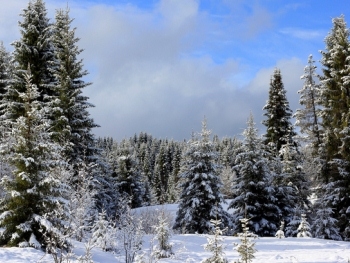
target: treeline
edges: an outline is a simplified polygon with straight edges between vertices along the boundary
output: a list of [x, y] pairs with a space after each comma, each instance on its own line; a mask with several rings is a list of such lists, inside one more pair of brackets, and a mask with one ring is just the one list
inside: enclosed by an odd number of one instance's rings
[[[108, 165], [111, 175], [116, 181], [116, 185], [119, 193], [127, 194], [132, 199], [132, 208], [136, 207], [177, 202], [180, 194], [179, 184], [182, 161], [182, 156], [188, 145], [187, 141], [176, 141], [168, 139], [158, 139], [149, 134], [141, 132], [127, 139], [124, 139], [118, 142], [111, 137], [99, 138], [96, 141], [96, 147], [102, 149], [101, 156]], [[213, 141], [215, 145], [215, 151], [218, 151], [220, 157], [216, 162], [223, 166], [222, 180], [227, 181], [225, 186], [226, 190], [222, 189], [228, 199], [232, 196], [230, 182], [232, 175], [231, 169], [234, 165], [235, 153], [241, 143], [237, 138], [225, 138], [221, 139], [217, 136], [214, 136]]]

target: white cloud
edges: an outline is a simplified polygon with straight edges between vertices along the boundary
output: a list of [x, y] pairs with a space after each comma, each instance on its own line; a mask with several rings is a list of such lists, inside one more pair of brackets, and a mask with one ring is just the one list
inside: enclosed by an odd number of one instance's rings
[[285, 28], [279, 31], [281, 32], [281, 33], [286, 35], [301, 39], [305, 40], [320, 39], [324, 37], [326, 33], [320, 30], [311, 30], [296, 28]]
[[[96, 107], [91, 110], [92, 116], [102, 127], [95, 130], [98, 136], [113, 136], [118, 139], [131, 136], [135, 133], [148, 132], [156, 137], [182, 139], [189, 138], [192, 131], [199, 131], [204, 114], [208, 120], [208, 126], [215, 134], [233, 136], [242, 132], [245, 127], [248, 115], [251, 110], [258, 125], [262, 118], [262, 109], [267, 98], [270, 79], [274, 67], [262, 68], [247, 85], [242, 86], [247, 80], [242, 80], [242, 69], [247, 70], [247, 65], [242, 65], [234, 58], [227, 56], [219, 62], [202, 47], [216, 29], [221, 33], [216, 35], [215, 43], [219, 45], [225, 40], [236, 41], [245, 37], [252, 38], [272, 25], [272, 15], [264, 8], [257, 6], [250, 6], [250, 12], [241, 14], [236, 12], [237, 17], [230, 16], [237, 22], [223, 25], [215, 24], [208, 15], [199, 11], [199, 2], [195, 0], [162, 0], [151, 9], [141, 9], [132, 4], [111, 6], [90, 4], [86, 6], [74, 2], [70, 3], [71, 15], [75, 19], [73, 25], [77, 27], [77, 35], [82, 40], [77, 44], [86, 50], [82, 53], [86, 68], [92, 73], [87, 78], [94, 83], [86, 89], [85, 93]], [[299, 81], [304, 65], [296, 58], [277, 61], [276, 66], [281, 69], [283, 79], [293, 110], [297, 97], [296, 91], [301, 88]], [[0, 36], [5, 36], [12, 41], [19, 37], [19, 28], [13, 20], [8, 26], [12, 32], [5, 31], [4, 26], [0, 23]], [[27, 0], [21, 0], [20, 4], [6, 5], [11, 11], [11, 19], [19, 20], [19, 16], [13, 18], [13, 13], [19, 13], [27, 4]], [[52, 17], [56, 8], [65, 8], [67, 4], [49, 0], [47, 6]], [[0, 22], [5, 21], [7, 11], [0, 11]], [[233, 31], [241, 33], [234, 37], [221, 35]], [[225, 32], [229, 24], [232, 28]]]

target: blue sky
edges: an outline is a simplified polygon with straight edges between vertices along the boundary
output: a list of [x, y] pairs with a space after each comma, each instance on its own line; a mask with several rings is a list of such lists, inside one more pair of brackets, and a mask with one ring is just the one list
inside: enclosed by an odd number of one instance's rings
[[[166, 0], [154, 1], [68, 0], [72, 15], [75, 19], [73, 25], [77, 27], [77, 36], [81, 38], [79, 46], [84, 49], [82, 56], [86, 68], [90, 73], [86, 79], [94, 83], [84, 91], [95, 106], [91, 111], [92, 116], [101, 127], [95, 130], [96, 136], [111, 136], [119, 140], [140, 132], [147, 132], [156, 137], [180, 140], [190, 138], [191, 131], [199, 131], [201, 127], [201, 120], [206, 116], [209, 128], [220, 137], [240, 135], [245, 127], [248, 116], [252, 112], [260, 132], [264, 133], [262, 108], [267, 101], [270, 78], [275, 68], [280, 68], [292, 111], [299, 107], [297, 91], [302, 88], [303, 83], [300, 79], [309, 54], [313, 54], [316, 61], [320, 59], [319, 51], [324, 49], [324, 39], [332, 27], [332, 19], [343, 14], [347, 22], [350, 18], [350, 4], [345, 1], [322, 1], [318, 0], [290, 1], [273, 0], [257, 1], [231, 0]], [[18, 14], [27, 6], [28, 0], [7, 1], [0, 0], [0, 38], [11, 52], [10, 43], [20, 37], [17, 21], [21, 19]], [[50, 18], [54, 17], [55, 8], [66, 8], [67, 1], [47, 0], [46, 5]]]

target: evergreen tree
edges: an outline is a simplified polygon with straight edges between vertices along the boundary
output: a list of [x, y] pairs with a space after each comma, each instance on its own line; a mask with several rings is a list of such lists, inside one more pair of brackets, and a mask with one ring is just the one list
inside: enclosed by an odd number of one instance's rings
[[204, 249], [213, 253], [211, 257], [204, 260], [200, 263], [228, 263], [228, 261], [224, 255], [223, 251], [224, 247], [222, 244], [223, 240], [222, 236], [223, 232], [224, 231], [220, 229], [221, 221], [219, 220], [213, 220], [212, 218], [211, 222], [214, 228], [214, 235], [213, 237], [209, 237], [207, 238], [208, 242], [204, 247]]
[[21, 39], [13, 42], [14, 50], [13, 54], [14, 74], [13, 81], [6, 93], [5, 99], [7, 104], [6, 109], [6, 117], [14, 121], [19, 117], [24, 115], [25, 110], [18, 95], [26, 91], [26, 82], [24, 73], [30, 64], [32, 77], [31, 81], [38, 89], [40, 95], [38, 100], [47, 102], [51, 101], [55, 98], [54, 85], [55, 79], [52, 73], [54, 65], [54, 48], [52, 44], [52, 32], [45, 5], [43, 0], [34, 0], [29, 2], [28, 7], [22, 12], [23, 21], [19, 23], [21, 35]]
[[314, 155], [318, 154], [318, 148], [321, 143], [320, 122], [319, 118], [320, 112], [320, 108], [319, 106], [321, 97], [320, 96], [320, 89], [318, 84], [316, 84], [315, 79], [317, 76], [316, 71], [317, 67], [314, 65], [315, 61], [314, 62], [313, 58], [311, 54], [308, 59], [308, 65], [305, 67], [304, 72], [300, 79], [304, 79], [304, 85], [302, 89], [298, 91], [300, 98], [299, 102], [303, 109], [297, 109], [294, 115], [296, 121], [295, 125], [300, 127], [300, 132], [305, 135], [299, 139], [306, 141], [309, 146], [313, 148]]
[[[11, 84], [12, 72], [12, 66], [11, 57], [9, 53], [6, 50], [2, 42], [0, 42], [0, 102], [1, 100], [0, 109], [0, 115], [2, 118], [5, 113], [4, 109], [5, 105], [4, 102], [4, 97], [10, 84]], [[3, 134], [4, 130], [2, 130]]]
[[262, 122], [267, 127], [267, 131], [265, 135], [265, 144], [272, 144], [276, 149], [276, 155], [281, 147], [283, 145], [287, 143], [294, 143], [293, 138], [296, 134], [293, 129], [293, 127], [290, 120], [292, 116], [292, 112], [289, 106], [289, 103], [286, 96], [286, 91], [283, 84], [282, 79], [281, 73], [279, 69], [275, 69], [272, 77], [270, 82], [269, 97], [267, 103], [263, 109], [267, 112], [263, 115], [268, 118]]
[[201, 139], [192, 139], [189, 143], [189, 148], [185, 151], [181, 171], [182, 169], [181, 177], [184, 181], [181, 185], [182, 191], [179, 202], [179, 206], [174, 226], [174, 229], [177, 229], [183, 233], [208, 233], [212, 230], [212, 226], [209, 221], [216, 218], [221, 220], [224, 225], [228, 225], [230, 220], [228, 214], [223, 210], [222, 205], [224, 198], [220, 191], [222, 185], [218, 173], [217, 161], [218, 155], [214, 150], [212, 141], [210, 139], [210, 132], [207, 128], [206, 119], [202, 124], [202, 131], [200, 134]]
[[48, 120], [45, 113], [50, 111], [42, 106], [38, 100], [40, 96], [36, 85], [32, 84], [30, 70], [24, 76], [26, 83], [26, 91], [18, 94], [23, 106], [23, 116], [17, 118], [13, 125], [11, 133], [12, 139], [5, 145], [3, 145], [2, 152], [6, 157], [14, 169], [11, 176], [6, 176], [2, 182], [6, 195], [1, 204], [0, 226], [3, 230], [0, 239], [1, 244], [38, 247], [46, 245], [47, 240], [45, 236], [55, 236], [60, 235], [59, 229], [63, 229], [62, 222], [62, 218], [53, 218], [57, 214], [53, 211], [58, 210], [58, 206], [65, 208], [67, 201], [65, 198], [68, 189], [64, 182], [62, 175], [66, 168], [61, 160], [60, 149], [59, 145], [51, 142], [50, 137]]
[[342, 240], [342, 239], [339, 233], [339, 229], [337, 226], [337, 220], [334, 218], [332, 209], [326, 206], [322, 199], [319, 199], [315, 205], [316, 207], [316, 215], [311, 227], [313, 233], [315, 238], [327, 239], [338, 240]]
[[142, 206], [143, 188], [141, 184], [140, 175], [137, 169], [137, 165], [136, 161], [135, 154], [131, 146], [129, 141], [126, 140], [121, 143], [119, 151], [117, 162], [116, 179], [118, 192], [122, 195], [127, 195], [124, 197], [131, 198], [131, 207], [133, 208]]
[[163, 141], [160, 146], [159, 151], [156, 157], [154, 171], [152, 186], [158, 204], [164, 204], [167, 200], [168, 182], [170, 172], [169, 161], [169, 157], [167, 153], [168, 149], [169, 146], [167, 145], [165, 141]]
[[95, 106], [88, 102], [88, 97], [82, 95], [83, 89], [91, 84], [86, 82], [81, 79], [89, 73], [83, 69], [83, 61], [78, 58], [81, 54], [83, 50], [79, 49], [76, 43], [80, 40], [75, 35], [76, 28], [71, 28], [72, 20], [69, 15], [69, 9], [65, 10], [58, 10], [56, 13], [56, 21], [53, 28], [53, 43], [55, 50], [54, 54], [55, 58], [55, 66], [52, 71], [56, 79], [55, 89], [58, 99], [52, 102], [54, 104], [55, 116], [52, 128], [55, 140], [65, 146], [66, 157], [73, 166], [83, 161], [90, 162], [95, 161], [96, 150], [94, 147], [94, 137], [92, 133], [93, 128], [98, 127], [90, 116], [88, 109]]
[[322, 98], [321, 102], [322, 108], [321, 114], [322, 118], [323, 140], [321, 157], [324, 161], [324, 165], [321, 173], [324, 192], [319, 194], [327, 203], [327, 207], [333, 209], [334, 213], [334, 218], [338, 220], [338, 224], [341, 235], [346, 239], [350, 239], [350, 232], [348, 227], [350, 222], [350, 198], [349, 194], [350, 188], [350, 131], [349, 127], [350, 119], [350, 83], [349, 79], [350, 71], [350, 48], [349, 35], [350, 33], [343, 16], [333, 19], [333, 27], [331, 31], [325, 39], [326, 46], [326, 50], [321, 52], [322, 56], [322, 67], [323, 74], [321, 77], [321, 92]]
[[181, 154], [182, 152], [179, 144], [174, 143], [173, 145], [173, 149], [171, 165], [172, 169], [171, 173], [169, 176], [167, 192], [167, 203], [173, 203], [177, 201], [179, 197], [179, 191], [178, 187], [180, 169], [181, 165]]
[[255, 258], [254, 254], [257, 250], [255, 248], [255, 243], [250, 239], [254, 239], [258, 237], [257, 236], [249, 231], [249, 229], [248, 225], [249, 219], [245, 218], [241, 218], [243, 219], [240, 219], [242, 226], [242, 233], [239, 233], [239, 238], [240, 236], [241, 243], [237, 245], [237, 250], [241, 257], [241, 259], [237, 262], [240, 263], [250, 263]]
[[263, 149], [262, 143], [257, 134], [257, 130], [252, 115], [249, 116], [247, 129], [242, 133], [245, 137], [243, 144], [243, 148], [241, 153], [237, 155], [236, 162], [234, 169], [236, 173], [233, 190], [233, 199], [228, 207], [235, 209], [234, 218], [235, 231], [239, 229], [242, 219], [246, 217], [251, 219], [251, 225], [255, 234], [262, 236], [274, 236], [277, 230], [279, 221], [278, 214], [278, 208], [275, 204], [274, 192], [269, 183], [270, 172], [267, 160], [265, 156], [267, 154]]
[[301, 155], [293, 145], [285, 144], [280, 150], [282, 169], [279, 179], [275, 181], [277, 190], [277, 197], [281, 213], [287, 226], [285, 232], [287, 236], [296, 236], [298, 227], [302, 220], [301, 215], [310, 209], [311, 204], [308, 198], [310, 194], [309, 185], [309, 181], [308, 181], [301, 165]]
[[301, 220], [300, 224], [298, 228], [298, 232], [297, 237], [312, 237], [311, 233], [310, 232], [311, 228], [309, 223], [308, 223], [306, 219], [306, 215], [304, 214], [301, 215]]
[[112, 250], [114, 246], [113, 241], [116, 237], [114, 236], [116, 231], [115, 230], [109, 221], [107, 220], [105, 211], [101, 211], [103, 212], [99, 213], [98, 218], [94, 223], [91, 230], [92, 236], [90, 242], [95, 246], [100, 248], [104, 251], [108, 251]]
[[159, 221], [157, 226], [155, 226], [156, 236], [158, 243], [153, 252], [153, 256], [158, 259], [165, 258], [169, 258], [172, 254], [173, 256], [172, 248], [172, 244], [168, 243], [171, 236], [171, 233], [168, 224], [167, 219], [164, 213], [164, 211], [161, 211], [160, 216], [159, 214], [158, 221]]
[[[6, 108], [5, 95], [8, 89], [12, 82], [11, 77], [12, 79], [12, 63], [10, 54], [6, 50], [2, 42], [0, 42], [0, 144], [4, 144], [11, 139], [10, 135], [10, 126], [8, 121], [6, 121]], [[10, 168], [8, 162], [6, 158], [0, 158], [0, 181], [3, 176], [7, 174], [7, 175], [11, 173]], [[3, 189], [0, 187], [0, 198], [5, 194]]]

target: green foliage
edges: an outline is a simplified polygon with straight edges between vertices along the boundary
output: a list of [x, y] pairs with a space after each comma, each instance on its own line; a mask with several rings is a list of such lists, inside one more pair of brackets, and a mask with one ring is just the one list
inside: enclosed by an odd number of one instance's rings
[[[19, 96], [23, 101], [24, 109], [24, 116], [19, 117], [13, 125], [11, 135], [12, 139], [7, 143], [6, 151], [2, 152], [14, 169], [12, 176], [5, 177], [2, 182], [6, 195], [1, 205], [0, 225], [4, 230], [0, 238], [0, 244], [38, 247], [45, 244], [44, 232], [53, 229], [57, 229], [51, 227], [53, 221], [60, 225], [60, 219], [48, 217], [57, 207], [64, 202], [64, 198], [63, 194], [68, 190], [63, 183], [62, 173], [65, 171], [64, 163], [57, 162], [61, 158], [60, 153], [60, 149], [57, 145], [50, 142], [50, 136], [47, 130], [49, 128], [47, 120], [41, 105], [38, 101], [39, 93], [35, 85], [31, 84], [31, 76], [29, 69], [25, 76], [26, 84], [26, 93], [20, 93]], [[56, 230], [50, 235], [57, 235]]]
[[267, 103], [262, 110], [266, 110], [264, 116], [268, 117], [263, 122], [267, 129], [265, 136], [265, 143], [274, 145], [277, 152], [280, 150], [281, 146], [287, 143], [293, 143], [293, 136], [296, 135], [293, 129], [293, 126], [290, 121], [292, 114], [286, 95], [286, 91], [283, 84], [282, 79], [281, 73], [279, 69], [275, 69], [272, 77], [270, 82], [269, 97]]
[[239, 235], [241, 242], [240, 244], [237, 244], [237, 248], [236, 248], [241, 257], [239, 261], [239, 263], [250, 263], [255, 257], [254, 255], [257, 250], [255, 248], [255, 243], [250, 239], [254, 239], [258, 237], [257, 236], [249, 232], [248, 223], [249, 219], [245, 218], [242, 218], [241, 221], [243, 231], [244, 232], [239, 234]]

